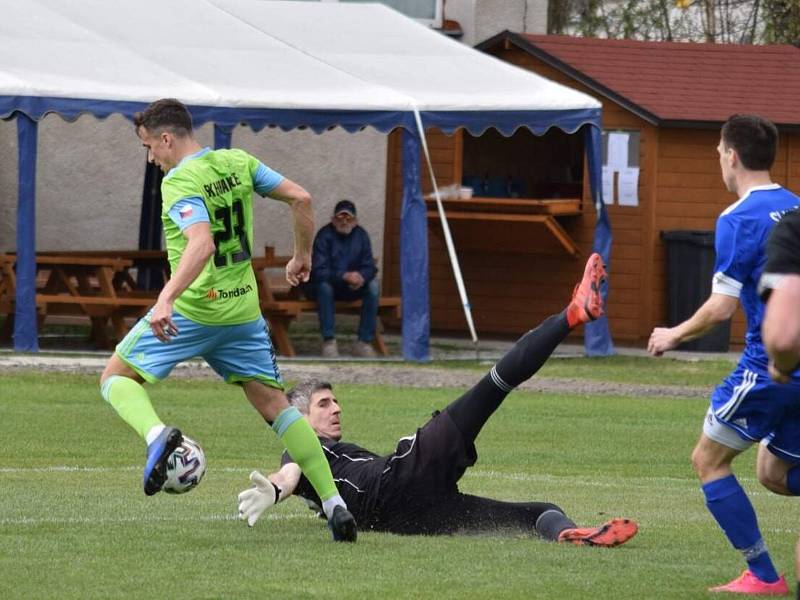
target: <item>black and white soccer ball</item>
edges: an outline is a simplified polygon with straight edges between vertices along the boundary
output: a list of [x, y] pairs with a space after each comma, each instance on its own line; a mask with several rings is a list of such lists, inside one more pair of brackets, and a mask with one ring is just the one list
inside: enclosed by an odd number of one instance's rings
[[202, 447], [195, 441], [183, 435], [183, 442], [170, 455], [167, 461], [167, 478], [162, 488], [165, 493], [178, 494], [189, 492], [199, 484], [205, 472], [206, 462]]

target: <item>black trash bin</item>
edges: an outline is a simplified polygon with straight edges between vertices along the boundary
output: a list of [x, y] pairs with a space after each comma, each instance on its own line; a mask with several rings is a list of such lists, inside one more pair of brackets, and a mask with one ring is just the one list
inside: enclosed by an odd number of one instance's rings
[[[667, 267], [668, 301], [667, 313], [669, 326], [674, 326], [691, 317], [710, 295], [715, 262], [714, 232], [693, 230], [661, 231], [661, 237], [665, 241], [667, 250]], [[725, 352], [729, 350], [730, 332], [730, 320], [718, 325], [703, 337], [683, 344], [678, 349], [704, 352]]]

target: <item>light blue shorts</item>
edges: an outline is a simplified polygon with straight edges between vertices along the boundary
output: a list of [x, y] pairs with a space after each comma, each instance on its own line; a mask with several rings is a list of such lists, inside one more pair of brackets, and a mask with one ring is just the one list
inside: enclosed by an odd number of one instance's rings
[[195, 357], [202, 357], [227, 383], [238, 383], [257, 379], [274, 388], [284, 389], [266, 321], [262, 318], [239, 325], [210, 326], [197, 323], [177, 313], [173, 313], [173, 320], [180, 332], [168, 342], [161, 342], [153, 333], [150, 327], [151, 310], [143, 316], [116, 347], [116, 354], [149, 383], [154, 383], [167, 377], [177, 364]]
[[735, 371], [718, 386], [712, 394], [710, 407], [704, 423], [704, 433], [710, 438], [730, 448], [744, 450], [753, 443], [761, 441], [775, 455], [791, 463], [800, 463], [800, 384], [794, 381], [788, 384], [775, 384], [763, 369], [740, 362]]

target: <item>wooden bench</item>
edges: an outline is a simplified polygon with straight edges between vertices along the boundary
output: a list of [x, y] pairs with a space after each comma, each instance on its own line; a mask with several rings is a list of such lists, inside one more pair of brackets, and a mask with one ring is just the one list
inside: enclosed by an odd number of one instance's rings
[[136, 282], [130, 271], [131, 268], [136, 269], [148, 268], [159, 272], [164, 283], [170, 279], [170, 268], [166, 250], [143, 250], [111, 249], [107, 250], [52, 251], [42, 252], [42, 254], [50, 256], [84, 257], [93, 258], [117, 258], [132, 261], [131, 265], [115, 273], [113, 283], [118, 292], [126, 292], [133, 294], [157, 296], [158, 290], [151, 291], [139, 290]]
[[[96, 255], [59, 253], [36, 255], [37, 279], [35, 301], [39, 328], [49, 316], [60, 315], [88, 317], [92, 328], [90, 337], [98, 346], [110, 348], [128, 332], [125, 318], [140, 318], [155, 301], [154, 293], [142, 293], [125, 287], [125, 278], [121, 277], [133, 263], [131, 259]], [[5, 339], [9, 339], [12, 332], [16, 289], [15, 254], [5, 254], [0, 257], [0, 266], [3, 276], [0, 285], [0, 311], [7, 315], [0, 334]], [[107, 332], [110, 321], [112, 333]]]
[[[287, 356], [295, 356], [295, 351], [288, 334], [289, 326], [302, 312], [317, 312], [317, 302], [301, 298], [299, 289], [290, 286], [284, 277], [270, 274], [269, 270], [284, 269], [291, 256], [276, 255], [273, 247], [265, 246], [265, 256], [253, 258], [253, 266], [258, 286], [262, 314], [269, 322], [273, 341], [278, 353]], [[389, 355], [381, 333], [380, 317], [398, 320], [401, 315], [401, 299], [397, 297], [383, 297], [379, 299], [378, 318], [373, 345], [376, 351], [383, 356]], [[360, 314], [362, 301], [354, 301], [336, 301], [335, 306], [336, 313]]]

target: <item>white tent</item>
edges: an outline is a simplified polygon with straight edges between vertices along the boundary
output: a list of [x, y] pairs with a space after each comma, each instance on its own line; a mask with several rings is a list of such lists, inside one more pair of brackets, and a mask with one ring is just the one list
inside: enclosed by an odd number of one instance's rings
[[[382, 5], [258, 0], [143, 0], [133, 3], [116, 0], [81, 0], [72, 4], [58, 0], [0, 1], [0, 119], [18, 118], [20, 146], [20, 193], [17, 230], [18, 276], [15, 329], [15, 349], [36, 350], [33, 182], [35, 175], [37, 121], [51, 111], [70, 119], [85, 111], [101, 118], [116, 112], [128, 117], [159, 97], [176, 97], [189, 105], [196, 123], [214, 122], [223, 146], [232, 126], [244, 122], [256, 130], [272, 124], [286, 129], [305, 126], [319, 132], [339, 125], [351, 132], [369, 126], [384, 132], [400, 127], [406, 129], [402, 254], [404, 356], [425, 360], [428, 350], [427, 245], [425, 207], [420, 196], [418, 158], [426, 127], [436, 126], [448, 132], [462, 126], [477, 134], [492, 126], [508, 135], [521, 126], [540, 134], [555, 126], [569, 133], [584, 132], [598, 217], [596, 248], [608, 259], [610, 231], [599, 197], [599, 144], [600, 104], [595, 99], [461, 45]], [[602, 322], [587, 334], [598, 354], [611, 348], [606, 322]]]

